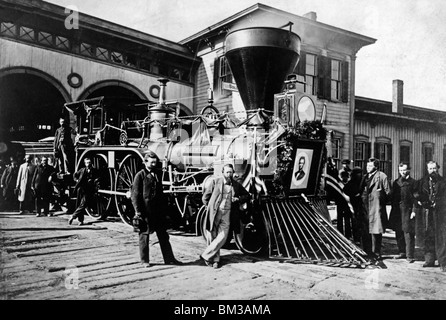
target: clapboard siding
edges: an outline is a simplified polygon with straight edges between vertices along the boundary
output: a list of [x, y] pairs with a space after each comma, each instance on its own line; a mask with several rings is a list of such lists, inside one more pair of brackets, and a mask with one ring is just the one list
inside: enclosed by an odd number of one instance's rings
[[[434, 160], [438, 162], [441, 166], [443, 162], [443, 152], [446, 142], [446, 137], [429, 129], [429, 125], [426, 125], [422, 130], [406, 126], [400, 126], [397, 120], [393, 123], [374, 123], [373, 125], [369, 122], [362, 120], [356, 120], [354, 126], [354, 136], [366, 136], [372, 144], [372, 155], [374, 154], [373, 145], [377, 138], [384, 137], [389, 138], [392, 144], [392, 179], [398, 178], [398, 165], [400, 161], [400, 146], [402, 141], [406, 141], [411, 142], [412, 149], [411, 150], [412, 176], [416, 179], [421, 178], [424, 174], [422, 149], [423, 143], [432, 143], [434, 146]], [[443, 175], [445, 169], [440, 167], [440, 173]]]

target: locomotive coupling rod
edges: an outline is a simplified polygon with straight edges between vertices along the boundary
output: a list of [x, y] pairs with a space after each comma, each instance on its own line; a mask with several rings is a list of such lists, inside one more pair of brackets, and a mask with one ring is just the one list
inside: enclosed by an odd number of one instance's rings
[[126, 196], [126, 197], [130, 198], [129, 196], [129, 192], [122, 192], [107, 190], [103, 190], [101, 189], [97, 191], [98, 193], [114, 195]]

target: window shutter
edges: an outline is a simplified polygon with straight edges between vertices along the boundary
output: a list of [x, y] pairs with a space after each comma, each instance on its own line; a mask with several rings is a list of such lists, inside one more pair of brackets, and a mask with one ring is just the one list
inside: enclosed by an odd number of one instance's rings
[[318, 98], [330, 100], [331, 90], [330, 76], [331, 66], [331, 61], [329, 58], [322, 56], [318, 56], [318, 87], [317, 94]]
[[341, 62], [341, 98], [342, 102], [343, 102], [347, 103], [349, 99], [348, 93], [349, 85], [349, 80], [348, 82], [349, 76], [349, 63], [345, 61]]
[[[367, 158], [363, 159], [367, 161], [371, 156], [371, 142], [367, 142], [367, 152], [366, 157]], [[376, 148], [375, 149], [376, 151]]]
[[214, 100], [214, 101], [218, 100], [219, 96], [220, 97], [219, 78], [219, 70], [220, 66], [219, 59], [221, 58], [216, 58], [214, 61], [214, 69], [213, 76], [214, 74], [213, 81]]

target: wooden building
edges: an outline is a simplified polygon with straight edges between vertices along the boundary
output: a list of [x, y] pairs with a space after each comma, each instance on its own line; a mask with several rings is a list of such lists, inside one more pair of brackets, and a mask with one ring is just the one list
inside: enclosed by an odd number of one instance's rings
[[356, 96], [356, 107], [354, 115], [354, 151], [353, 156], [354, 164], [364, 168], [366, 159], [372, 156], [380, 160], [380, 168], [393, 180], [398, 178], [398, 163], [403, 162], [408, 163], [412, 169], [412, 176], [416, 179], [422, 178], [426, 172], [426, 163], [432, 160], [437, 161], [440, 166], [440, 173], [445, 173], [444, 169], [446, 165], [446, 112], [406, 105], [403, 102], [403, 80], [393, 80], [393, 101], [384, 101]]

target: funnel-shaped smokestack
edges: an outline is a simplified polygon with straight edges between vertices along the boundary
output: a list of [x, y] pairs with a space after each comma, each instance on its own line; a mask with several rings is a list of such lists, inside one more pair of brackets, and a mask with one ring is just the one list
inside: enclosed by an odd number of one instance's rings
[[288, 74], [292, 73], [299, 60], [300, 46], [300, 37], [288, 30], [262, 27], [237, 30], [229, 33], [226, 38], [225, 49], [225, 55], [233, 75], [246, 110], [261, 108], [273, 111], [274, 94], [280, 92], [283, 82]]

